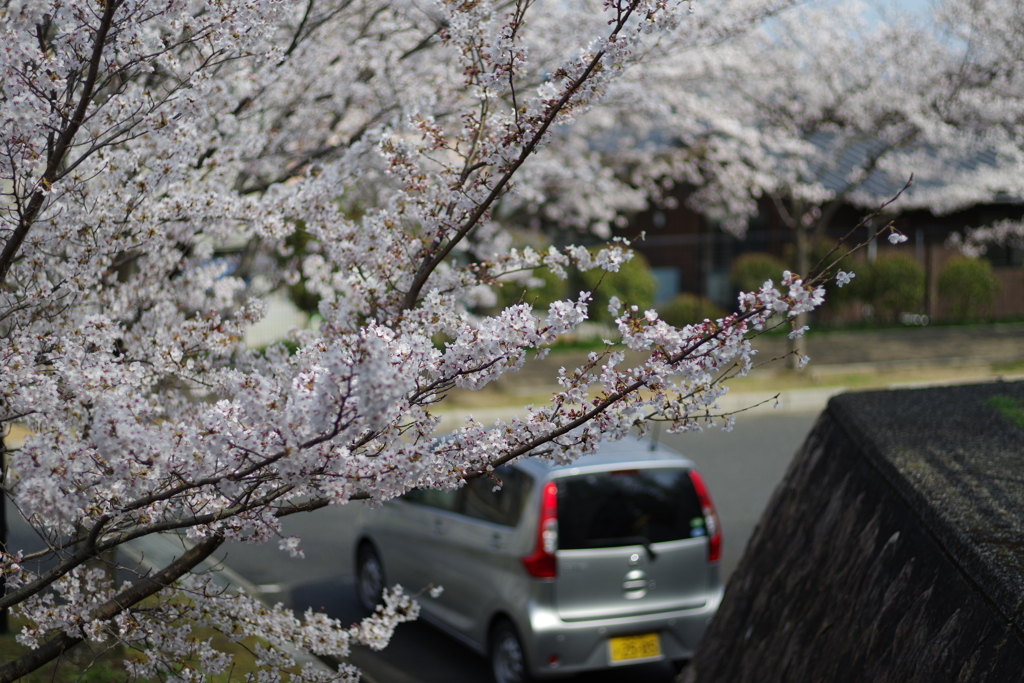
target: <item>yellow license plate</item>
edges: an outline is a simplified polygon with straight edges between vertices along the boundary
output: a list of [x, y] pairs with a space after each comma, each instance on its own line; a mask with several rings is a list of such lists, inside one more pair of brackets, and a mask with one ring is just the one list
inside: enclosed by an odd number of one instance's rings
[[659, 636], [655, 633], [639, 635], [609, 638], [610, 659], [612, 663], [624, 662], [641, 659], [653, 658], [661, 655]]

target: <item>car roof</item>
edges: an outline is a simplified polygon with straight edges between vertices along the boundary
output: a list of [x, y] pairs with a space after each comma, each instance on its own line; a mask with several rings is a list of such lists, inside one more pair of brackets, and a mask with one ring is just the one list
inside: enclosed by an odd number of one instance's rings
[[515, 464], [529, 473], [544, 477], [570, 470], [584, 469], [591, 471], [597, 471], [616, 468], [626, 465], [633, 467], [643, 466], [647, 467], [672, 466], [693, 467], [693, 463], [674, 450], [645, 438], [631, 435], [618, 441], [605, 441], [600, 445], [595, 453], [581, 457], [567, 464], [556, 464], [547, 459], [539, 458], [522, 459]]

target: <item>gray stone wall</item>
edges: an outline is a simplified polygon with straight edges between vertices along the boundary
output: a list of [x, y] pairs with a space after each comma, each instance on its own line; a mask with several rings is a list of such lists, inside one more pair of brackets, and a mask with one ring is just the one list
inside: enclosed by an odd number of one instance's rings
[[834, 399], [817, 423], [766, 510], [729, 585], [722, 605], [692, 661], [679, 678], [684, 683], [938, 682], [952, 681], [1024, 682], [1024, 496], [1024, 431], [985, 403], [995, 393], [1024, 399], [1024, 383], [910, 391], [851, 394]]

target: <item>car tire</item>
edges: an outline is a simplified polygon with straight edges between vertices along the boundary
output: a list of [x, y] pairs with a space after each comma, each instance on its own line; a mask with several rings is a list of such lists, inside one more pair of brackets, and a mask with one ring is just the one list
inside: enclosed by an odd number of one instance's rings
[[492, 669], [492, 673], [495, 683], [528, 683], [533, 680], [529, 673], [525, 650], [513, 624], [506, 620], [502, 620], [495, 626], [490, 641], [490, 658]]
[[375, 549], [369, 543], [365, 543], [360, 546], [357, 554], [356, 573], [356, 590], [358, 599], [361, 606], [368, 613], [375, 613], [377, 605], [381, 602], [381, 598], [385, 585], [385, 577], [383, 565]]

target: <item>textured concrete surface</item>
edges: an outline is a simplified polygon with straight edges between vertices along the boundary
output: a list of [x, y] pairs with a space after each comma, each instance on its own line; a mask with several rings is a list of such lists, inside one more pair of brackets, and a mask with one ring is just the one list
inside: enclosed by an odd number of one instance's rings
[[848, 394], [833, 399], [797, 455], [769, 505], [729, 583], [722, 607], [681, 681], [691, 683], [890, 681], [988, 681], [1001, 683], [1024, 680], [1024, 430], [985, 404], [994, 394], [1024, 399], [1024, 382], [941, 388]]

